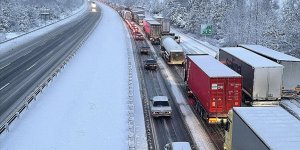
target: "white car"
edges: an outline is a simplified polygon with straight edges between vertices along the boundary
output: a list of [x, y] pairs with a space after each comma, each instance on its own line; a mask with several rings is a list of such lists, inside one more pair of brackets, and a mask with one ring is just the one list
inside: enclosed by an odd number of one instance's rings
[[92, 9], [93, 8], [97, 8], [95, 7], [97, 6], [95, 2], [93, 1], [91, 4]]
[[172, 113], [172, 111], [171, 107], [169, 103], [168, 97], [164, 96], [156, 96], [151, 99], [151, 113], [153, 117], [157, 117], [166, 116], [170, 117]]
[[173, 143], [169, 143], [164, 146], [164, 149], [167, 150], [192, 150], [190, 145], [189, 142], [171, 142]]

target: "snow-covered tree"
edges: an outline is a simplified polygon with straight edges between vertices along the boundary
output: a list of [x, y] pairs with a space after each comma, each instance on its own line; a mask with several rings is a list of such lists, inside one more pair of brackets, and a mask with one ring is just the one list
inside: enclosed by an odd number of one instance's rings
[[31, 29], [45, 24], [45, 22], [40, 16], [41, 9], [47, 8], [51, 13], [49, 19], [52, 20], [58, 19], [72, 14], [73, 11], [77, 9], [83, 4], [84, 0], [0, 0], [0, 32], [25, 32]]
[[291, 51], [292, 50], [297, 50], [299, 53], [300, 49], [300, 28], [299, 30], [300, 24], [300, 12], [299, 14], [300, 6], [300, 1], [298, 0], [288, 0], [284, 6], [282, 22], [284, 25], [285, 41], [285, 45], [283, 48], [283, 49]]

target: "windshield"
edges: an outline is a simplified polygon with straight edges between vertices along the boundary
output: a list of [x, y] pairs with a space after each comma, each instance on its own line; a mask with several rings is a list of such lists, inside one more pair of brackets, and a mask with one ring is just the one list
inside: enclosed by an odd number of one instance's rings
[[156, 60], [147, 60], [147, 63], [152, 64], [156, 64]]
[[168, 101], [155, 101], [153, 104], [153, 106], [169, 106], [169, 105]]

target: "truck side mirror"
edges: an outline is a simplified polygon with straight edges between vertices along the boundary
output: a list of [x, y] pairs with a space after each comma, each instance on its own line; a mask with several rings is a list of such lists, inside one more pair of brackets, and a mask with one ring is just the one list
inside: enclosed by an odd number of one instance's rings
[[166, 150], [170, 150], [170, 143], [169, 143], [165, 145], [164, 148]]

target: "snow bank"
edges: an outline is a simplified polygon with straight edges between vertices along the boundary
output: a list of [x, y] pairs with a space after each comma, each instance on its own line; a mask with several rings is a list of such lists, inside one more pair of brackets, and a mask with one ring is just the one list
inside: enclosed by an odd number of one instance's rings
[[180, 36], [181, 43], [179, 44], [184, 47], [185, 47], [185, 50], [188, 51], [193, 51], [197, 54], [202, 54], [203, 52], [212, 56], [213, 57], [218, 58], [219, 48], [212, 45], [206, 42], [201, 41], [190, 36], [182, 33], [178, 31], [175, 29], [171, 28], [171, 32], [175, 33], [175, 34]]
[[[138, 72], [133, 53], [132, 41], [131, 40], [130, 34], [126, 25], [123, 21], [123, 25], [126, 30], [124, 30], [126, 37], [128, 57], [129, 75], [129, 100], [128, 104], [129, 112], [128, 110], [129, 118], [129, 148], [140, 150], [144, 150], [148, 149], [147, 139], [145, 125], [142, 100], [140, 90], [139, 82], [137, 72]], [[119, 19], [123, 19], [120, 16]]]

